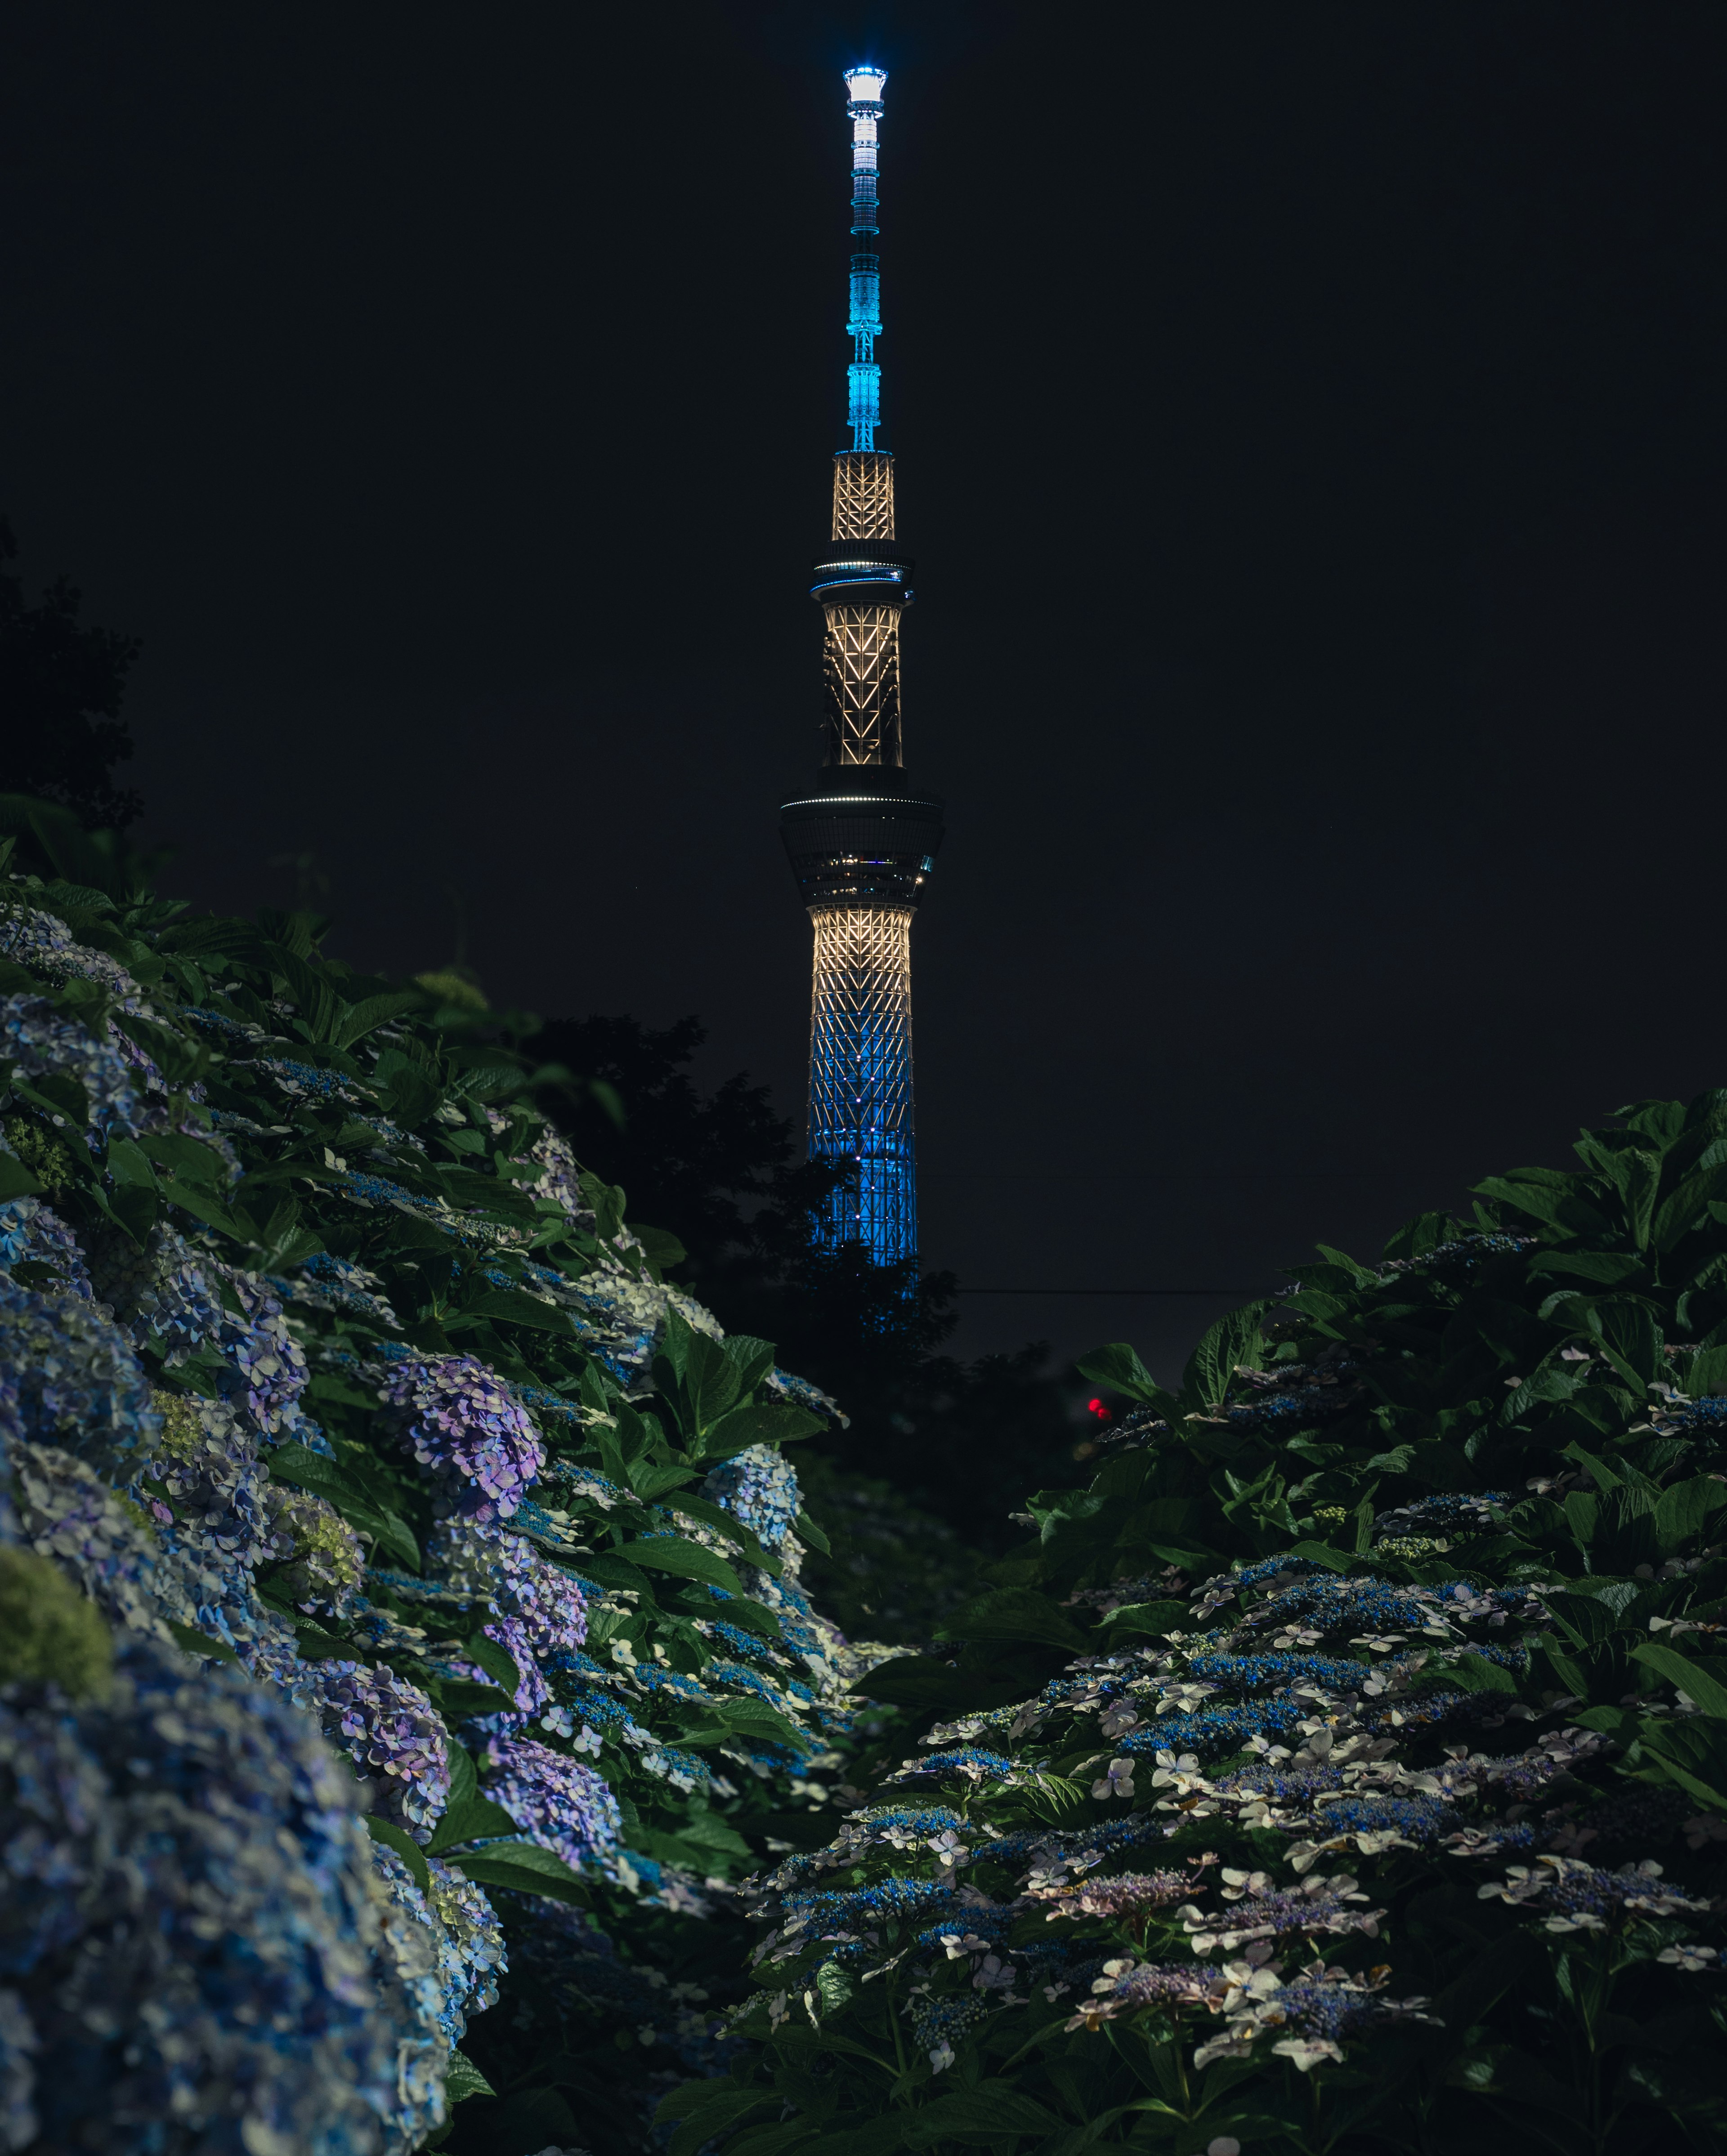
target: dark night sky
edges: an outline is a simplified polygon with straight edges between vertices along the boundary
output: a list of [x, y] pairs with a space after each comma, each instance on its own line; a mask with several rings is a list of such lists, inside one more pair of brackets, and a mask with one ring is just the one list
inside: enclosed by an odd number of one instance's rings
[[[1727, 1082], [1721, 1008], [1725, 8], [1658, 0], [1192, 0], [1189, 5], [800, 5], [230, 7], [15, 0], [0, 33], [5, 217], [0, 233], [0, 491], [34, 576], [70, 571], [94, 619], [146, 639], [131, 706], [151, 837], [179, 843], [172, 886], [220, 908], [293, 901], [292, 855], [315, 854], [352, 962], [405, 971], [466, 951], [496, 1000], [708, 1021], [712, 1075], [743, 1065], [799, 1107], [809, 934], [774, 836], [775, 804], [815, 758], [816, 625], [799, 577], [823, 521], [843, 403], [846, 142], [840, 66], [884, 60], [884, 401], [921, 597], [906, 630], [908, 766], [949, 794], [951, 835], [917, 936], [919, 1122], [926, 1255], [974, 1285], [1267, 1287], [1318, 1237], [1370, 1252], [1402, 1217], [1514, 1162], [1562, 1162], [1573, 1127], [1630, 1098]], [[974, 1301], [960, 1345], [1131, 1337], [1166, 1371], [1216, 1304]]]

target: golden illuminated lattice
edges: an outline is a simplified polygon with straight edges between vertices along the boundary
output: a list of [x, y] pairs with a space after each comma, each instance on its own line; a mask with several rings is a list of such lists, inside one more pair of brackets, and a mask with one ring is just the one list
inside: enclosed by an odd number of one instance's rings
[[895, 536], [892, 455], [885, 452], [844, 452], [835, 455], [832, 535], [835, 540], [856, 539], [892, 540]]
[[899, 634], [900, 608], [890, 605], [825, 606], [824, 674], [826, 696], [825, 761], [830, 764], [883, 764], [898, 767], [902, 762]]
[[832, 1201], [825, 1229], [830, 1241], [863, 1240], [880, 1263], [916, 1255], [916, 1209], [909, 933], [913, 916], [908, 909], [811, 908], [815, 932], [809, 1151], [811, 1157], [842, 1161], [856, 1170]]

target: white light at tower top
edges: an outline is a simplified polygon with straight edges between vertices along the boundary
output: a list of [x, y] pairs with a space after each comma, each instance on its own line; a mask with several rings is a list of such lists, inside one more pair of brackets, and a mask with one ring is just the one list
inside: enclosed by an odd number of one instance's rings
[[849, 99], [854, 103], [862, 101], [880, 102], [887, 74], [887, 70], [871, 65], [866, 65], [845, 70], [845, 79], [848, 85]]

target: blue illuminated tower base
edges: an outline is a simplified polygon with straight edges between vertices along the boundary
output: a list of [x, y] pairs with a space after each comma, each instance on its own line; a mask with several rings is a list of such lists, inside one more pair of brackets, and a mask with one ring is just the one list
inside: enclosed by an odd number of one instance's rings
[[847, 1178], [830, 1199], [825, 1224], [827, 1242], [862, 1241], [879, 1263], [916, 1257], [917, 1222], [910, 969], [911, 910], [861, 906], [814, 909], [815, 949], [809, 1142], [810, 1155], [845, 1167]]

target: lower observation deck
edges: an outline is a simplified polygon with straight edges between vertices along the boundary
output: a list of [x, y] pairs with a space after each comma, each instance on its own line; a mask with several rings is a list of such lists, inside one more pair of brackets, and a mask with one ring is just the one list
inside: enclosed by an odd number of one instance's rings
[[780, 834], [806, 907], [882, 906], [916, 909], [944, 834], [942, 798], [912, 784], [896, 765], [830, 765], [818, 771], [812, 783], [785, 801], [781, 808]]
[[846, 539], [835, 541], [811, 563], [810, 597], [825, 606], [910, 605], [916, 596], [910, 584], [915, 568], [913, 557], [890, 541]]

